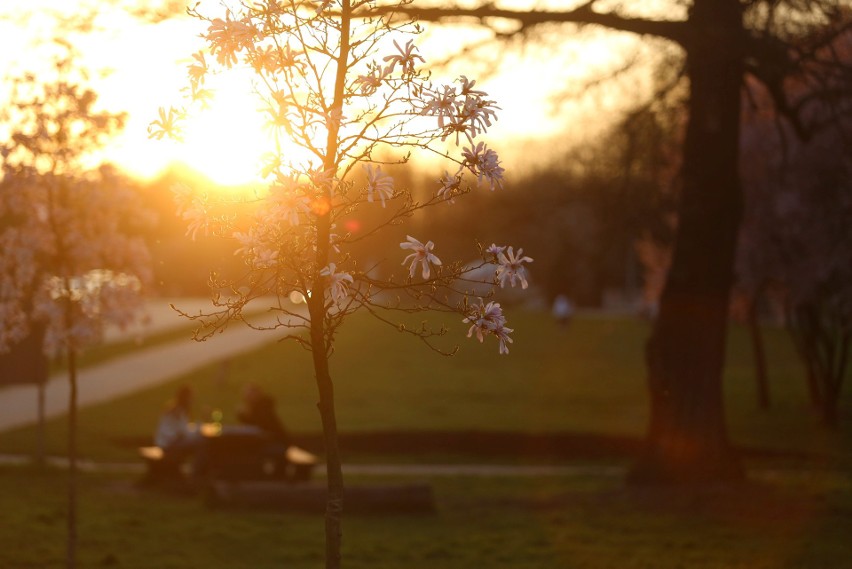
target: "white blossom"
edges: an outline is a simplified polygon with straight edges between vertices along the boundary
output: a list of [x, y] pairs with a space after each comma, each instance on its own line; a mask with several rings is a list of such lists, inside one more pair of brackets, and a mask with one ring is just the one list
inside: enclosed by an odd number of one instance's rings
[[506, 327], [506, 320], [501, 308], [500, 304], [492, 301], [485, 305], [482, 299], [479, 299], [479, 306], [475, 306], [467, 317], [462, 320], [465, 323], [471, 324], [466, 337], [470, 337], [475, 333], [477, 338], [480, 342], [484, 341], [485, 336], [491, 334], [496, 336], [499, 342], [499, 354], [508, 354], [508, 343], [512, 343], [512, 339], [509, 336], [513, 329]]
[[389, 74], [393, 72], [398, 63], [402, 69], [402, 74], [413, 74], [416, 60], [425, 63], [424, 59], [416, 53], [417, 48], [414, 44], [413, 40], [409, 40], [403, 48], [394, 40], [394, 44], [397, 49], [398, 53], [384, 57], [383, 61], [389, 62], [387, 67]]
[[457, 174], [452, 175], [446, 170], [439, 181], [441, 185], [437, 193], [438, 197], [452, 201], [453, 194], [459, 189], [461, 182], [461, 176]]
[[496, 274], [501, 287], [505, 287], [507, 280], [513, 288], [516, 284], [516, 280], [520, 282], [522, 289], [526, 289], [528, 285], [526, 278], [526, 269], [522, 264], [526, 262], [533, 262], [533, 259], [527, 256], [523, 256], [523, 249], [519, 248], [516, 255], [513, 251], [513, 249], [510, 245], [506, 250], [497, 254], [497, 259], [499, 264]]
[[310, 200], [305, 196], [299, 193], [298, 185], [291, 180], [285, 180], [285, 183], [271, 187], [269, 199], [272, 204], [271, 212], [277, 219], [285, 221], [292, 226], [298, 226], [301, 221], [301, 216], [310, 212]]
[[457, 80], [461, 85], [461, 95], [484, 96], [488, 95], [486, 92], [479, 90], [474, 90], [473, 87], [477, 81], [473, 80], [469, 80], [465, 75], [461, 75]]
[[356, 86], [359, 86], [362, 95], [366, 96], [373, 95], [385, 80], [391, 71], [389, 67], [383, 67], [376, 65], [372, 65], [368, 74], [364, 75], [359, 75], [354, 82]]
[[317, 5], [315, 11], [316, 15], [320, 15], [323, 11], [327, 10], [330, 6], [334, 4], [334, 0], [310, 0]]
[[401, 248], [413, 251], [402, 261], [403, 266], [410, 261], [409, 272], [409, 277], [413, 278], [416, 271], [416, 267], [418, 262], [422, 265], [422, 278], [428, 279], [430, 275], [430, 264], [438, 265], [442, 264], [439, 258], [432, 253], [434, 246], [433, 242], [429, 241], [425, 244], [411, 236], [406, 236], [407, 241], [400, 244]]
[[345, 301], [349, 294], [349, 287], [354, 281], [353, 277], [349, 274], [345, 272], [336, 272], [336, 264], [332, 262], [320, 271], [320, 275], [329, 278], [329, 288], [332, 299], [338, 305]]
[[212, 20], [207, 32], [206, 38], [210, 45], [211, 53], [216, 56], [217, 61], [222, 65], [230, 67], [237, 62], [236, 54], [244, 49], [251, 47], [258, 31], [252, 24], [248, 17], [241, 20], [232, 20], [228, 17], [224, 20], [217, 18]]
[[367, 178], [367, 198], [368, 202], [374, 202], [374, 193], [378, 196], [383, 207], [385, 207], [385, 200], [391, 198], [394, 192], [393, 185], [393, 178], [383, 173], [380, 166], [373, 169], [372, 164], [363, 165]]
[[182, 183], [176, 183], [171, 188], [177, 208], [177, 212], [187, 224], [187, 228], [186, 235], [190, 236], [194, 241], [199, 231], [203, 231], [206, 236], [208, 234], [209, 226], [207, 197], [206, 194], [200, 194], [194, 191], [188, 186]]
[[279, 251], [274, 246], [267, 236], [262, 233], [261, 226], [255, 225], [251, 227], [247, 233], [237, 232], [233, 234], [234, 239], [241, 245], [235, 250], [234, 254], [243, 256], [250, 265], [254, 268], [262, 269], [274, 267], [278, 260]]
[[436, 92], [426, 91], [423, 96], [424, 102], [424, 107], [421, 114], [425, 115], [438, 116], [438, 126], [443, 129], [447, 126], [448, 121], [452, 121], [456, 114], [456, 89], [449, 85], [444, 85], [441, 89]]
[[170, 107], [167, 112], [163, 107], [160, 107], [158, 113], [160, 118], [151, 122], [148, 127], [148, 132], [149, 138], [160, 140], [166, 137], [180, 141], [183, 134], [181, 123], [185, 116], [183, 111]]
[[503, 173], [504, 169], [499, 165], [499, 158], [496, 152], [489, 148], [482, 142], [480, 142], [472, 149], [465, 147], [463, 150], [464, 165], [475, 175], [476, 175], [481, 184], [483, 177], [487, 180], [492, 192], [497, 187], [502, 188]]
[[504, 251], [507, 248], [504, 246], [499, 246], [493, 243], [492, 244], [492, 245], [487, 248], [486, 252], [491, 254], [495, 256], [495, 257]]

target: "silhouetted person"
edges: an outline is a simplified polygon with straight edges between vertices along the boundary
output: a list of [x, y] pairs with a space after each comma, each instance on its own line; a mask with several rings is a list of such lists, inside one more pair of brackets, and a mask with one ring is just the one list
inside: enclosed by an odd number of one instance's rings
[[237, 414], [237, 418], [241, 423], [259, 428], [275, 442], [287, 447], [291, 444], [290, 437], [276, 412], [274, 399], [255, 384], [249, 383], [244, 387], [242, 398], [242, 404]]

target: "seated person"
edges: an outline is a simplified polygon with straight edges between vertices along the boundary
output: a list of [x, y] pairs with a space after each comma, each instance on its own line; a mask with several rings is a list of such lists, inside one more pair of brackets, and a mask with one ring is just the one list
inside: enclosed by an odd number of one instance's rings
[[237, 413], [237, 418], [241, 423], [256, 427], [262, 431], [275, 442], [286, 447], [291, 445], [290, 437], [276, 412], [274, 399], [254, 383], [250, 383], [245, 386], [242, 396], [242, 404]]
[[159, 419], [154, 439], [157, 446], [163, 449], [165, 455], [176, 460], [181, 460], [194, 453], [199, 446], [201, 441], [199, 433], [191, 422], [191, 411], [193, 394], [190, 386], [182, 386], [177, 391], [174, 399], [170, 401]]
[[242, 423], [257, 428], [270, 442], [264, 446], [264, 454], [274, 459], [276, 475], [287, 477], [288, 463], [286, 457], [287, 449], [291, 444], [291, 439], [275, 410], [275, 404], [274, 399], [255, 384], [249, 382], [243, 390], [241, 406], [237, 413], [237, 418]]

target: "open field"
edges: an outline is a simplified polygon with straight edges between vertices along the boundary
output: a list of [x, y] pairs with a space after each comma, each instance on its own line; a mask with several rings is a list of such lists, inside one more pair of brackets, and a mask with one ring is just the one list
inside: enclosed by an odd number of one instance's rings
[[[436, 512], [418, 515], [348, 515], [344, 521], [344, 566], [354, 569], [468, 569], [475, 566], [492, 569], [676, 569], [792, 569], [849, 567], [852, 551], [852, 483], [849, 478], [828, 472], [803, 474], [791, 472], [757, 480], [743, 489], [710, 488], [698, 492], [625, 489], [618, 479], [590, 477], [504, 478], [428, 478], [436, 497]], [[114, 475], [88, 474], [81, 476], [80, 509], [80, 568], [119, 567], [130, 569], [272, 569], [318, 569], [322, 566], [323, 526], [321, 515], [238, 509], [208, 509], [196, 497], [137, 491], [128, 479]], [[38, 472], [26, 467], [0, 467], [0, 567], [15, 569], [52, 569], [64, 566], [64, 477], [61, 471]], [[376, 483], [376, 479], [361, 479], [349, 483]]]
[[[598, 436], [641, 437], [647, 416], [642, 350], [649, 324], [635, 319], [610, 317], [578, 318], [567, 331], [557, 328], [544, 313], [522, 312], [508, 313], [516, 333], [510, 356], [497, 356], [496, 346], [464, 338], [464, 324], [454, 322], [445, 346], [458, 342], [462, 349], [453, 357], [442, 357], [411, 338], [364, 317], [353, 319], [340, 333], [332, 362], [341, 432], [450, 433], [477, 431], [536, 434], [588, 434]], [[177, 381], [82, 411], [80, 435], [82, 454], [93, 459], [132, 460], [135, 446], [149, 437], [163, 404], [181, 381], [195, 386], [199, 410], [205, 407], [222, 409], [225, 422], [233, 421], [240, 389], [248, 380], [257, 382], [274, 393], [286, 424], [297, 434], [310, 435], [320, 432], [309, 354], [291, 342], [283, 342], [234, 359], [227, 366], [211, 365]], [[750, 347], [743, 329], [732, 327], [726, 377], [726, 395], [732, 438], [742, 446], [822, 454], [847, 461], [852, 443], [852, 390], [846, 382], [842, 427], [838, 433], [826, 432], [808, 406], [802, 368], [783, 330], [765, 330], [773, 404], [770, 412], [757, 411]], [[28, 453], [33, 448], [34, 429], [28, 428], [0, 434], [0, 453]], [[63, 454], [65, 441], [64, 419], [48, 423], [48, 446], [52, 454]]]

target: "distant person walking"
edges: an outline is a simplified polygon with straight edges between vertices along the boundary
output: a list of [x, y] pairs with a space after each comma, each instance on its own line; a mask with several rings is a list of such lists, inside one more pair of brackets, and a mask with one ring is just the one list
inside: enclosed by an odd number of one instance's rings
[[563, 327], [567, 327], [569, 324], [573, 315], [574, 309], [573, 305], [567, 296], [563, 294], [558, 294], [554, 300], [552, 310], [552, 314], [555, 321]]

